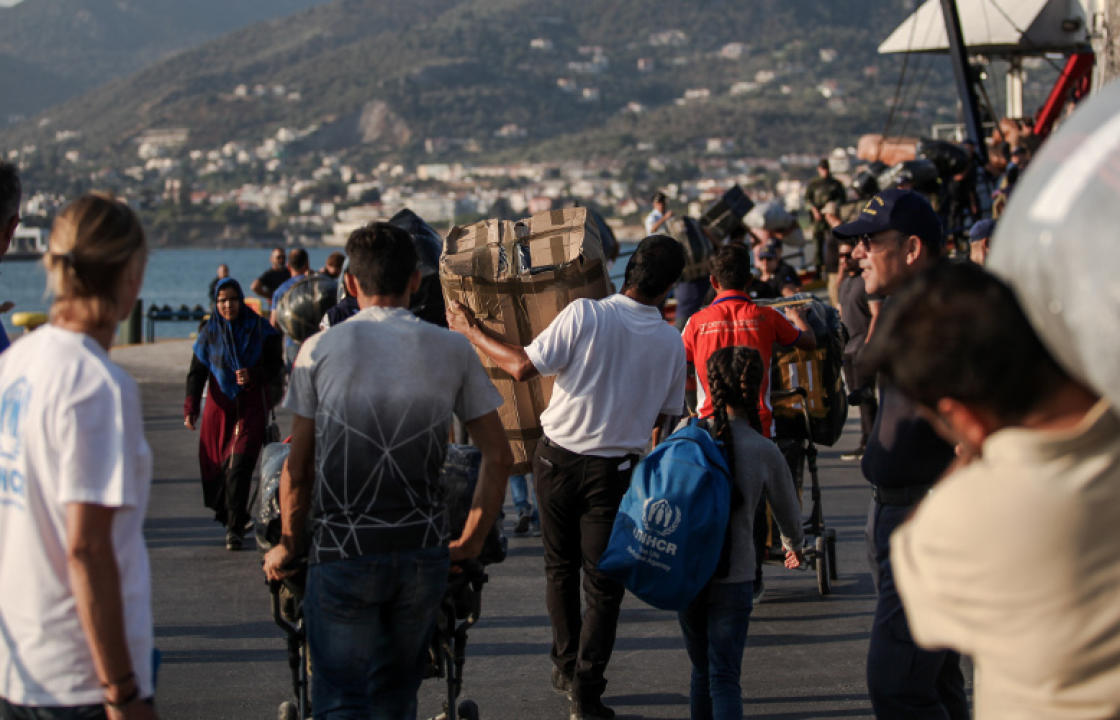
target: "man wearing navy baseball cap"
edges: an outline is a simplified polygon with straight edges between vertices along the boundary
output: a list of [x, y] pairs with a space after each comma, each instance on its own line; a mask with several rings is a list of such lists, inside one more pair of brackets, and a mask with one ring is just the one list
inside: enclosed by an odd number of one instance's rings
[[[950, 465], [954, 457], [953, 447], [940, 437], [914, 404], [886, 381], [880, 381], [880, 408], [862, 459], [862, 471], [873, 489], [867, 527], [868, 552], [878, 595], [867, 660], [867, 682], [877, 720], [967, 719], [969, 715], [959, 654], [949, 651], [927, 651], [914, 644], [894, 580], [890, 562], [890, 537]], [[941, 223], [925, 197], [910, 190], [890, 189], [873, 196], [854, 221], [834, 228], [835, 236], [853, 241], [853, 257], [860, 262], [867, 292], [884, 298], [884, 311], [892, 295], [923, 270], [940, 261], [943, 242]]]

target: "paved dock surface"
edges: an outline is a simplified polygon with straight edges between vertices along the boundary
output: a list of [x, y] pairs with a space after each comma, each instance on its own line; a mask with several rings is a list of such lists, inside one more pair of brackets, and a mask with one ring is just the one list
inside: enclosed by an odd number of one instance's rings
[[[191, 353], [190, 341], [168, 341], [150, 345], [116, 348], [111, 355], [141, 383], [146, 434], [155, 456], [154, 483], [146, 528], [152, 566], [156, 645], [162, 653], [157, 700], [161, 716], [167, 720], [250, 720], [275, 718], [277, 705], [291, 693], [283, 635], [273, 623], [258, 554], [250, 543], [242, 552], [226, 552], [222, 529], [203, 506], [197, 467], [197, 434], [183, 428], [182, 413], [186, 371]], [[814, 574], [766, 565], [766, 597], [752, 614], [741, 678], [749, 718], [869, 718], [871, 713], [864, 680], [864, 659], [874, 600], [862, 537], [869, 494], [856, 463], [840, 461], [838, 455], [857, 443], [858, 417], [853, 411], [844, 437], [835, 447], [819, 449], [826, 523], [837, 531], [839, 578], [828, 598], [818, 595]], [[550, 633], [544, 601], [543, 561], [539, 537], [511, 538], [509, 559], [491, 568], [483, 599], [483, 618], [470, 634], [463, 696], [477, 701], [484, 719], [505, 720], [567, 717], [566, 701], [550, 689]], [[621, 718], [688, 718], [689, 665], [675, 615], [654, 609], [628, 595], [624, 603], [605, 701]], [[438, 714], [445, 687], [440, 680], [428, 680], [420, 690], [420, 714], [425, 718]], [[281, 415], [283, 431], [289, 420]]]

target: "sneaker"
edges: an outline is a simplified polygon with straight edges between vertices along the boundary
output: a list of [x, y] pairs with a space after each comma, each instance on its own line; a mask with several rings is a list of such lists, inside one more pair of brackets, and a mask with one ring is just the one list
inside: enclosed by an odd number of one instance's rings
[[242, 547], [243, 541], [241, 536], [234, 532], [231, 531], [226, 533], [226, 539], [225, 546], [228, 551], [239, 551]]
[[553, 690], [557, 693], [570, 696], [572, 680], [557, 667], [553, 667], [551, 679]]
[[514, 534], [520, 536], [528, 535], [532, 518], [532, 512], [528, 509], [520, 509], [518, 512], [518, 518], [514, 528]]
[[761, 603], [765, 593], [765, 585], [764, 581], [760, 579], [753, 584], [752, 596], [754, 605]]
[[843, 453], [839, 456], [841, 461], [858, 461], [862, 459], [863, 451], [862, 449], [858, 449], [851, 452]]
[[569, 720], [613, 720], [615, 713], [612, 709], [604, 705], [599, 698], [595, 698], [597, 699], [580, 702], [573, 700], [570, 704]]

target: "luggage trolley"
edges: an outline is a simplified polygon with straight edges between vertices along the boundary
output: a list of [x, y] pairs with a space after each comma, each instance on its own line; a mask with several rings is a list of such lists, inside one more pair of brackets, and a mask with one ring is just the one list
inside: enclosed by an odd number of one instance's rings
[[[477, 559], [452, 565], [429, 642], [429, 661], [425, 677], [446, 679], [447, 693], [442, 712], [430, 720], [480, 720], [479, 708], [473, 700], [458, 700], [462, 689], [468, 631], [480, 619], [482, 590], [488, 579], [484, 566], [504, 561], [507, 551], [507, 540], [502, 533], [499, 520], [492, 528]], [[311, 717], [310, 688], [314, 679], [309, 657], [302, 607], [306, 574], [306, 559], [302, 559], [296, 574], [282, 581], [269, 583], [273, 620], [285, 633], [293, 696], [278, 705], [278, 720], [306, 720]], [[280, 538], [279, 477], [290, 446], [284, 443], [272, 443], [263, 450], [257, 469], [259, 494], [254, 521], [258, 548], [266, 553]], [[469, 511], [482, 455], [476, 447], [451, 444], [441, 474], [448, 514], [448, 524], [453, 534], [461, 531]]]
[[836, 310], [809, 294], [799, 294], [794, 296], [759, 302], [779, 310], [792, 306], [801, 308], [817, 339], [817, 350], [776, 350], [771, 367], [771, 399], [776, 430], [775, 439], [789, 465], [799, 497], [804, 485], [805, 467], [809, 470], [811, 506], [803, 527], [806, 538], [805, 556], [809, 566], [815, 569], [819, 593], [823, 596], [831, 592], [832, 581], [838, 579], [835, 529], [827, 528], [824, 518], [817, 460], [817, 444], [831, 445], [839, 439], [847, 418], [848, 406], [841, 370], [844, 345], [847, 341], [847, 333]]
[[804, 556], [808, 565], [816, 571], [818, 592], [823, 596], [830, 594], [832, 581], [838, 579], [836, 555], [836, 534], [834, 529], [826, 527], [823, 514], [823, 507], [817, 462], [817, 450], [812, 438], [806, 401], [807, 393], [804, 388], [798, 387], [791, 390], [778, 390], [770, 392], [773, 403], [793, 400], [787, 407], [800, 410], [804, 432], [798, 436], [779, 435], [777, 442], [790, 467], [799, 497], [804, 483], [804, 468], [808, 468], [810, 479], [810, 512], [803, 522], [803, 532], [805, 536]]

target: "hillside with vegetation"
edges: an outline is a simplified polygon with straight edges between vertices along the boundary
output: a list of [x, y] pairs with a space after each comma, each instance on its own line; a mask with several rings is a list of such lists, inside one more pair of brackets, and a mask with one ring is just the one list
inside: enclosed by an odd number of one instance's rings
[[[882, 130], [898, 75], [899, 58], [876, 55], [877, 42], [914, 7], [910, 0], [706, 0], [656, 4], [640, 0], [334, 0], [291, 16], [251, 26], [175, 55], [0, 133], [0, 147], [49, 146], [60, 137], [87, 157], [106, 161], [135, 152], [136, 140], [151, 129], [187, 128], [189, 148], [216, 148], [229, 141], [254, 142], [291, 130], [283, 151], [289, 159], [319, 150], [346, 150], [358, 159], [573, 158], [640, 151], [668, 155], [719, 152], [770, 157], [852, 144], [859, 133]], [[920, 93], [908, 98], [894, 128], [921, 131], [934, 119], [954, 120], [948, 61], [932, 61]]]
[[5, 98], [0, 115], [0, 127], [11, 119], [29, 115], [118, 77], [128, 75], [179, 50], [193, 47], [235, 29], [302, 10], [325, 0], [25, 0], [14, 7], [0, 7], [0, 97]]

